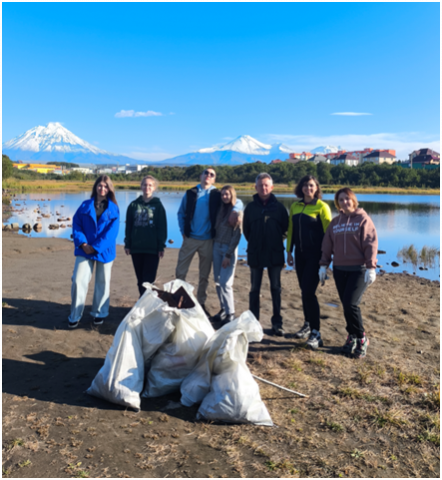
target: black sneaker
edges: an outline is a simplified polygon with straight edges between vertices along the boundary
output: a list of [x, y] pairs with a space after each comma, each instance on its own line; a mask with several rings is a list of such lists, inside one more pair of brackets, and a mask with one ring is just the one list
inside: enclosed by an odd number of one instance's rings
[[365, 357], [369, 344], [369, 340], [364, 333], [364, 338], [357, 338], [356, 341], [356, 347], [354, 351], [354, 358], [357, 359], [361, 359]]
[[295, 338], [304, 339], [302, 338], [307, 338], [309, 337], [311, 333], [310, 324], [307, 322], [305, 322], [301, 329], [297, 332], [294, 335]]
[[353, 354], [356, 348], [356, 345], [357, 341], [356, 337], [350, 334], [350, 336], [349, 334], [345, 343], [341, 349], [341, 351], [344, 355], [349, 356]]
[[323, 342], [319, 331], [313, 329], [311, 332], [310, 336], [306, 343], [306, 347], [315, 350], [323, 346]]
[[93, 323], [96, 326], [103, 324], [104, 321], [103, 318], [101, 318], [95, 317]]
[[80, 322], [78, 321], [74, 322], [70, 322], [69, 320], [68, 324], [68, 328], [73, 329], [77, 328]]
[[225, 312], [224, 309], [221, 309], [218, 313], [210, 318], [211, 321], [214, 322], [219, 322], [225, 320], [226, 318], [227, 317]]
[[285, 333], [282, 327], [283, 326], [273, 326], [272, 329], [272, 333], [273, 335], [283, 337]]

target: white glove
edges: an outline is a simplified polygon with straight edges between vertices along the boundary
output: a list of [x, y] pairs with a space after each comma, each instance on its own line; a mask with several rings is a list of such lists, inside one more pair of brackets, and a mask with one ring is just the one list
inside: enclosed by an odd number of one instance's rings
[[374, 269], [367, 269], [365, 273], [365, 278], [364, 280], [368, 287], [375, 282], [376, 278], [376, 270]]
[[319, 271], [319, 278], [322, 286], [323, 285], [324, 285], [326, 278], [327, 267], [325, 266], [320, 266]]

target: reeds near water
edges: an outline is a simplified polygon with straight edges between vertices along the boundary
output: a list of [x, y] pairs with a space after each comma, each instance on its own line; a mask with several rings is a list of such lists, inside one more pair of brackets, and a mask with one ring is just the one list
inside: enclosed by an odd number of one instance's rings
[[431, 246], [423, 246], [419, 252], [413, 244], [409, 245], [410, 246], [405, 246], [398, 251], [398, 258], [402, 259], [406, 263], [412, 264], [415, 271], [417, 267], [430, 268], [434, 268], [436, 265], [436, 260], [440, 261], [440, 251], [437, 247]]

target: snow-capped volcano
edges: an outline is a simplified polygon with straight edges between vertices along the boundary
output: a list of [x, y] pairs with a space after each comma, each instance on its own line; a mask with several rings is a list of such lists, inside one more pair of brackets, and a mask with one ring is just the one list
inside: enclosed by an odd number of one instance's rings
[[271, 146], [260, 142], [252, 137], [248, 135], [243, 135], [230, 142], [222, 146], [218, 147], [212, 147], [198, 150], [199, 153], [211, 153], [217, 151], [232, 151], [240, 153], [256, 155], [268, 155]]
[[286, 159], [289, 153], [293, 151], [290, 147], [280, 144], [271, 145], [263, 143], [248, 135], [243, 135], [230, 142], [225, 144], [201, 149], [195, 152], [165, 160], [163, 164], [170, 164], [193, 165], [197, 164], [204, 165], [219, 165], [223, 164], [236, 165], [247, 163], [251, 163], [259, 161], [267, 163], [275, 159]]
[[115, 163], [123, 161], [134, 161], [127, 157], [112, 154], [100, 149], [75, 135], [67, 129], [57, 122], [50, 122], [46, 127], [40, 126], [35, 127], [16, 137], [7, 142], [2, 145], [2, 152], [8, 156], [12, 160], [60, 161], [102, 163]]
[[218, 145], [208, 148], [203, 148], [194, 153], [190, 153], [164, 161], [164, 165], [168, 164], [175, 165], [241, 165], [245, 163], [263, 162], [267, 163], [277, 159], [286, 159], [289, 153], [293, 151], [290, 147], [282, 144], [270, 145], [263, 143], [248, 135], [243, 135], [224, 145]]

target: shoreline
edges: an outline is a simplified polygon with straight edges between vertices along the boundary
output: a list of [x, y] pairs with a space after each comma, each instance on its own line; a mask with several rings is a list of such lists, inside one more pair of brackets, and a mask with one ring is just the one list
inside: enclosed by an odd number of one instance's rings
[[[109, 315], [101, 326], [93, 326], [90, 314], [94, 284], [89, 287], [84, 317], [76, 330], [68, 330], [67, 323], [71, 299], [71, 277], [75, 260], [71, 242], [53, 238], [30, 238], [3, 232], [2, 334], [3, 348], [3, 466], [9, 478], [93, 477], [163, 478], [173, 472], [174, 476], [194, 478], [221, 477], [268, 478], [298, 476], [303, 477], [433, 477], [440, 467], [439, 453], [440, 313], [440, 287], [433, 282], [410, 275], [388, 273], [379, 277], [362, 297], [361, 310], [370, 344], [367, 357], [361, 362], [339, 354], [346, 337], [344, 314], [332, 277], [316, 290], [321, 312], [321, 330], [324, 346], [314, 352], [304, 349], [302, 341], [291, 336], [303, 323], [301, 296], [295, 272], [282, 272], [282, 316], [286, 337], [270, 336], [272, 305], [268, 277], [263, 276], [260, 322], [264, 331], [263, 341], [249, 345], [247, 364], [252, 374], [304, 394], [305, 398], [295, 397], [265, 384], [259, 383], [260, 395], [278, 429], [249, 425], [234, 425], [196, 420], [198, 405], [188, 408], [180, 405], [180, 391], [156, 398], [143, 398], [140, 412], [136, 414], [124, 408], [84, 394], [102, 365], [119, 325], [139, 298], [132, 263], [119, 245], [112, 272]], [[249, 270], [238, 263], [233, 286], [237, 316], [248, 309], [250, 280]], [[174, 278], [178, 249], [167, 248], [159, 269], [156, 285], [161, 286]], [[214, 282], [210, 276], [206, 307], [212, 315], [220, 309]], [[186, 280], [194, 287], [198, 281], [198, 263], [195, 257]]]
[[[2, 187], [11, 193], [37, 193], [49, 192], [53, 193], [64, 192], [74, 192], [91, 190], [94, 182], [90, 181], [83, 182], [77, 181], [39, 180], [16, 180], [12, 178], [2, 181]], [[387, 194], [410, 195], [440, 195], [440, 189], [405, 188], [389, 187], [374, 187], [356, 186], [350, 185], [353, 191], [358, 194]], [[178, 182], [165, 181], [160, 183], [159, 191], [163, 191], [174, 190], [183, 191], [188, 189], [195, 185], [195, 182], [189, 182], [185, 184]], [[119, 190], [139, 190], [139, 181], [113, 181], [115, 188]], [[238, 191], [243, 193], [254, 192], [254, 183], [230, 183]], [[281, 184], [275, 184], [274, 193], [293, 193], [295, 185]], [[333, 193], [344, 186], [348, 185], [321, 185], [322, 193]], [[219, 188], [223, 185], [219, 183], [214, 185]]]

